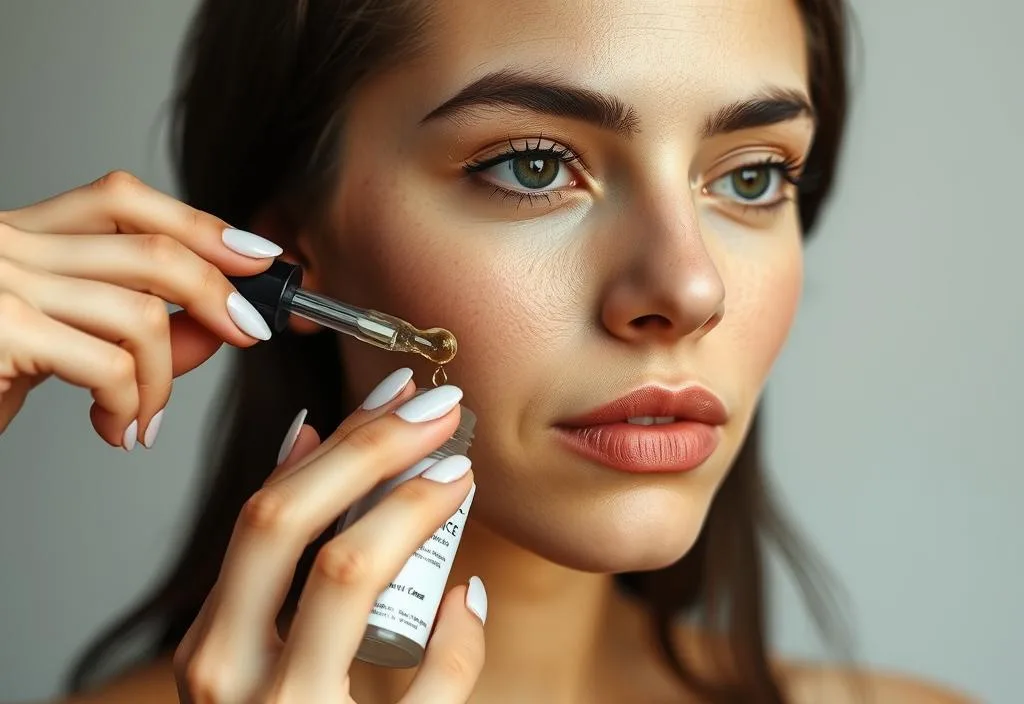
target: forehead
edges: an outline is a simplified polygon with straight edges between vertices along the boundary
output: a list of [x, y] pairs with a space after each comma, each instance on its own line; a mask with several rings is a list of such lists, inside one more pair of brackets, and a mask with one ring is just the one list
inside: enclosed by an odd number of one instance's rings
[[431, 3], [432, 20], [428, 28], [429, 61], [438, 88], [454, 90], [475, 77], [506, 68], [526, 69], [537, 72], [554, 72], [584, 86], [610, 93], [638, 106], [641, 119], [648, 122], [659, 114], [694, 110], [704, 104], [711, 106], [749, 96], [768, 85], [807, 90], [806, 42], [801, 14], [793, 0], [437, 0]]

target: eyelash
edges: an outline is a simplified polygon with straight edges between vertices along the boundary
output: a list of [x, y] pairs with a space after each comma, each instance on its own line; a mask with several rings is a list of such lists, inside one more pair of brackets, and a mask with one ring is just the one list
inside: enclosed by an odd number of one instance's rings
[[[566, 166], [583, 163], [581, 155], [573, 150], [554, 143], [552, 147], [540, 148], [544, 137], [538, 137], [533, 147], [527, 139], [524, 149], [517, 148], [512, 139], [508, 140], [509, 150], [489, 158], [465, 163], [463, 167], [467, 175], [473, 175], [514, 159], [527, 157], [544, 160], [554, 159]], [[798, 190], [806, 184], [808, 173], [800, 173], [804, 166], [802, 159], [792, 158], [770, 158], [738, 166], [715, 179], [714, 183], [738, 171], [756, 169], [769, 169], [778, 173], [781, 178]], [[561, 197], [562, 190], [530, 192], [512, 190], [490, 182], [493, 195], [500, 195], [503, 201], [515, 199], [517, 209], [526, 201], [531, 207], [540, 201], [551, 205], [551, 196]], [[787, 196], [767, 204], [755, 204], [732, 201], [735, 206], [742, 208], [744, 212], [767, 213], [778, 209], [793, 199]], [[709, 183], [701, 189], [704, 194], [711, 195]]]
[[[531, 147], [529, 139], [525, 140], [525, 148], [517, 148], [510, 137], [507, 141], [510, 148], [506, 151], [483, 160], [466, 162], [463, 167], [467, 175], [477, 174], [493, 167], [512, 160], [526, 157], [544, 160], [557, 160], [564, 166], [578, 165], [586, 171], [581, 154], [573, 150], [555, 143], [550, 147], [541, 148], [540, 144], [546, 139], [541, 136], [536, 139], [536, 144]], [[500, 195], [503, 202], [510, 199], [515, 199], [517, 209], [525, 202], [532, 206], [541, 201], [550, 206], [552, 196], [562, 197], [562, 190], [530, 192], [512, 190], [490, 182], [492, 195]]]
[[[701, 189], [704, 194], [715, 196], [708, 191], [712, 184], [739, 171], [759, 169], [767, 169], [777, 172], [781, 178], [799, 191], [806, 183], [807, 173], [800, 173], [804, 166], [803, 160], [794, 158], [775, 158], [769, 157], [760, 161], [738, 166], [723, 174]], [[792, 200], [790, 196], [784, 196], [775, 201], [764, 204], [745, 203], [732, 201], [735, 206], [742, 208], [743, 212], [768, 213], [775, 211]]]

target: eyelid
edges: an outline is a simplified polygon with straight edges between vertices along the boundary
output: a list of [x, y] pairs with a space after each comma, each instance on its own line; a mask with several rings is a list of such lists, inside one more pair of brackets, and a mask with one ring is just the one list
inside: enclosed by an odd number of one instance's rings
[[562, 141], [541, 135], [534, 137], [509, 137], [503, 142], [487, 148], [465, 162], [463, 166], [468, 173], [476, 172], [512, 159], [518, 154], [537, 152], [551, 153], [553, 158], [557, 158], [570, 168], [584, 172], [579, 174], [583, 183], [592, 184], [593, 177], [584, 159], [583, 153]]
[[[733, 167], [700, 187], [700, 194], [713, 203], [715, 208], [731, 217], [736, 217], [745, 221], [748, 217], [765, 216], [776, 212], [786, 204], [795, 200], [792, 189], [799, 187], [793, 181], [794, 177], [791, 173], [792, 167], [787, 168], [783, 162], [770, 160]], [[775, 173], [774, 177], [779, 179], [777, 196], [771, 200], [762, 202], [742, 201], [712, 190], [715, 185], [737, 171], [741, 171], [745, 168], [756, 169], [767, 169]]]
[[[532, 208], [542, 200], [550, 209], [553, 197], [560, 202], [587, 193], [592, 195], [599, 192], [599, 184], [589, 170], [581, 153], [563, 141], [540, 136], [536, 137], [507, 138], [504, 143], [497, 144], [464, 163], [462, 167], [465, 175], [480, 185], [490, 187], [492, 195], [500, 195], [503, 203], [509, 199], [516, 201], [516, 211], [526, 201]], [[484, 172], [514, 159], [518, 156], [533, 153], [544, 154], [546, 158], [558, 159], [562, 168], [568, 169], [574, 179], [572, 184], [549, 190], [527, 191], [508, 187], [483, 178]]]
[[804, 155], [797, 156], [779, 148], [763, 147], [750, 147], [734, 151], [715, 161], [697, 180], [696, 186], [702, 189], [726, 175], [738, 169], [762, 166], [778, 166], [795, 175], [799, 176], [805, 165], [805, 159]]
[[560, 152], [565, 151], [571, 153], [575, 153], [571, 148], [556, 140], [541, 136], [523, 137], [513, 137], [509, 136], [503, 142], [497, 143], [483, 150], [481, 160], [485, 159], [512, 151], [521, 152], [555, 150]]

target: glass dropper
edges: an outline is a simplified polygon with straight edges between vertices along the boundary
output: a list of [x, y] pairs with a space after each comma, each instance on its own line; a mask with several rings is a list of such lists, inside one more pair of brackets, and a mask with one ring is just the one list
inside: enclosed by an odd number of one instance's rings
[[276, 260], [267, 270], [252, 277], [228, 277], [240, 294], [254, 306], [276, 334], [286, 329], [289, 315], [294, 315], [353, 337], [382, 349], [419, 354], [437, 365], [444, 365], [453, 359], [457, 351], [456, 337], [449, 331], [442, 328], [418, 329], [402, 319], [375, 311], [357, 307], [301, 288], [302, 271], [299, 266], [280, 260]]

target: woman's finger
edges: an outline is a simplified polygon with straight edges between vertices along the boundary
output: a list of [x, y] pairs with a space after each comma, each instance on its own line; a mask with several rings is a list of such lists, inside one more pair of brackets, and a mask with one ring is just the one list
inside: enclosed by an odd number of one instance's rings
[[328, 453], [356, 429], [394, 409], [412, 396], [416, 390], [410, 383], [413, 377], [413, 371], [409, 368], [400, 368], [381, 381], [369, 395], [360, 408], [348, 416], [328, 438], [305, 459], [307, 463], [315, 461], [324, 454]]
[[[282, 594], [290, 582], [295, 563], [306, 546], [345, 511], [349, 505], [382, 480], [415, 463], [449, 437], [457, 424], [457, 414], [451, 414], [462, 394], [452, 387], [440, 393], [444, 401], [425, 422], [408, 422], [387, 412], [387, 407], [355, 413], [378, 414], [371, 421], [360, 426], [349, 436], [350, 442], [337, 445], [333, 454], [320, 454], [323, 444], [305, 458], [293, 461], [294, 470], [279, 474], [247, 502], [240, 515], [224, 561], [220, 580], [228, 592], [243, 591], [220, 616], [224, 629], [241, 632], [249, 627], [273, 621], [280, 604], [275, 594]], [[254, 579], [278, 587], [255, 592], [245, 587]]]
[[297, 469], [300, 462], [319, 446], [321, 442], [317, 433], [311, 426], [305, 425], [305, 421], [308, 413], [307, 409], [302, 409], [295, 417], [285, 435], [278, 453], [276, 469], [266, 478], [264, 485], [268, 485], [286, 476]]
[[172, 375], [176, 378], [196, 368], [215, 354], [223, 344], [223, 340], [212, 332], [205, 326], [190, 316], [182, 309], [172, 314], [170, 318], [170, 327]]
[[355, 654], [365, 630], [367, 618], [375, 600], [411, 556], [459, 507], [473, 488], [469, 458], [457, 455], [445, 458], [430, 466], [421, 476], [400, 484], [369, 512], [323, 546], [318, 554], [305, 587], [283, 649], [277, 677], [282, 690], [297, 695], [301, 701], [326, 701], [342, 678]]
[[[0, 259], [0, 288], [16, 291], [18, 296], [49, 317], [121, 347], [133, 355], [138, 393], [137, 435], [148, 448], [153, 445], [161, 416], [171, 393], [171, 364], [169, 318], [166, 304], [159, 298], [100, 282], [57, 275], [41, 270], [27, 268]], [[101, 421], [101, 435], [106, 437], [110, 425]], [[122, 432], [126, 429], [122, 427], [115, 430]]]
[[27, 396], [33, 385], [32, 379], [23, 377], [12, 380], [0, 377], [0, 433], [3, 433], [22, 407]]
[[186, 682], [188, 673], [187, 668], [205, 635], [211, 613], [218, 597], [216, 587], [207, 596], [202, 605], [199, 612], [174, 651], [173, 662], [176, 678], [179, 684]]
[[[230, 686], [222, 681], [217, 683], [216, 673], [230, 672], [231, 676], [230, 688], [236, 694], [232, 701], [243, 701], [259, 687], [263, 673], [263, 664], [270, 654], [281, 647], [281, 641], [273, 630], [262, 632], [259, 638], [249, 644], [244, 660], [239, 658], [230, 641], [218, 637], [224, 631], [210, 632], [210, 625], [223, 591], [221, 585], [215, 585], [197, 617], [175, 651], [174, 664], [181, 702], [190, 701], [194, 698], [190, 689], [209, 690], [213, 687], [223, 690]], [[319, 437], [313, 428], [304, 424], [307, 414], [306, 409], [301, 409], [286, 432], [280, 449], [278, 466], [266, 481], [269, 483], [295, 470], [296, 463], [319, 445]]]
[[[236, 346], [246, 347], [258, 340], [270, 339], [271, 332], [262, 317], [235, 289], [218, 267], [171, 235], [163, 234], [118, 235], [94, 234], [63, 235], [27, 232], [0, 224], [0, 257], [30, 267], [69, 277], [100, 281], [152, 295], [179, 306], [223, 340]], [[260, 270], [270, 265], [269, 258], [259, 265]]]
[[221, 219], [187, 205], [149, 186], [127, 172], [115, 171], [93, 182], [21, 209], [0, 214], [0, 220], [27, 232], [77, 235], [81, 233], [167, 234], [229, 275], [250, 275], [265, 270], [271, 259], [282, 254], [280, 246], [256, 235], [233, 229]]
[[455, 704], [465, 702], [469, 699], [484, 663], [485, 655], [484, 626], [487, 614], [487, 596], [482, 580], [473, 576], [467, 586], [457, 587], [449, 591], [440, 607], [436, 627], [426, 649], [424, 660], [410, 686], [402, 698], [399, 704]]
[[64, 381], [91, 390], [94, 400], [117, 422], [102, 435], [109, 444], [129, 448], [134, 443], [137, 426], [135, 422], [139, 404], [134, 357], [121, 347], [99, 339], [49, 317], [13, 293], [0, 291], [0, 356], [3, 360], [0, 375], [9, 379], [53, 374]]
[[307, 545], [344, 512], [349, 505], [383, 479], [412, 465], [449, 438], [457, 426], [458, 414], [454, 412], [462, 393], [453, 387], [442, 387], [415, 399], [421, 403], [407, 402], [398, 409], [405, 417], [387, 412], [388, 406], [362, 413], [382, 413], [355, 430], [331, 452], [310, 461], [317, 449], [304, 459], [291, 461], [295, 468], [265, 485], [248, 501], [239, 516], [217, 581], [223, 595], [211, 627], [220, 642], [230, 643], [233, 656], [243, 663], [253, 647], [275, 626], [277, 615], [294, 573], [295, 566]]
[[[175, 378], [190, 371], [210, 358], [224, 344], [219, 338], [189, 316], [183, 310], [170, 315], [170, 352], [172, 371], [172, 376]], [[111, 429], [117, 425], [117, 419], [95, 403], [89, 411], [93, 426], [101, 437], [107, 438]], [[163, 418], [162, 410], [151, 419], [145, 427], [139, 431], [139, 437], [146, 447], [152, 447]]]

